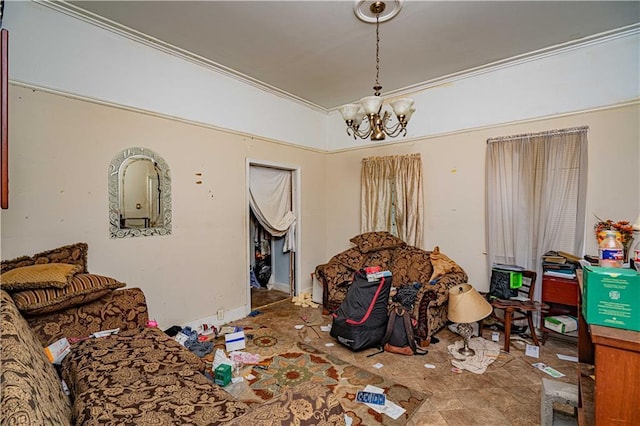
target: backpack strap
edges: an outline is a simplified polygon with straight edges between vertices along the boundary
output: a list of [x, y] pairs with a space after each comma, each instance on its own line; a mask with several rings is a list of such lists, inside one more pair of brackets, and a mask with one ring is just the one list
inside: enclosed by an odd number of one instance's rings
[[403, 315], [403, 319], [405, 330], [409, 344], [415, 356], [416, 355], [427, 355], [428, 351], [418, 347], [416, 343], [415, 337], [413, 332], [413, 328], [411, 322], [411, 318], [409, 312], [403, 309], [404, 314]]
[[[411, 323], [411, 318], [409, 312], [401, 306], [395, 306], [391, 309], [386, 331], [381, 343], [382, 349], [389, 342], [394, 326], [395, 321], [398, 316], [402, 317], [402, 319], [409, 345], [414, 355], [425, 355], [429, 352], [417, 346]], [[385, 351], [383, 349], [379, 352], [367, 356], [372, 356]]]
[[383, 276], [380, 280], [377, 288], [373, 298], [371, 301], [365, 314], [361, 319], [357, 321], [349, 318], [346, 319], [346, 322], [351, 325], [360, 325], [364, 323], [369, 317], [372, 312], [375, 305], [383, 288], [385, 284], [385, 279]]
[[391, 310], [387, 324], [387, 327], [384, 335], [381, 342], [381, 347], [384, 347], [385, 344], [389, 342], [391, 335], [393, 331], [394, 324], [396, 317], [396, 309], [398, 308], [393, 307]]

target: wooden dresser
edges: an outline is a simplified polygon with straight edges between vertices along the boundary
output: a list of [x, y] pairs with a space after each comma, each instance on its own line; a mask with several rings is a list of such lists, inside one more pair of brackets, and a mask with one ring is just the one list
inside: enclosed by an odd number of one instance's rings
[[[579, 320], [579, 391], [578, 424], [583, 425], [640, 425], [640, 332], [595, 325], [586, 325], [581, 309], [582, 293], [582, 271], [579, 271], [578, 278], [580, 287]], [[590, 377], [595, 374], [595, 381]], [[592, 362], [594, 368], [589, 367]]]

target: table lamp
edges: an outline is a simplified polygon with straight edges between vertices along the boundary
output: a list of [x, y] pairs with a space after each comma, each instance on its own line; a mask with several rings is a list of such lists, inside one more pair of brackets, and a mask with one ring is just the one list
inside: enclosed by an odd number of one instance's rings
[[472, 323], [482, 320], [492, 312], [492, 307], [470, 284], [460, 284], [453, 287], [449, 290], [448, 319], [457, 324], [458, 322], [457, 331], [464, 339], [464, 346], [457, 351], [464, 356], [474, 356], [476, 352], [469, 348], [468, 343], [473, 331]]

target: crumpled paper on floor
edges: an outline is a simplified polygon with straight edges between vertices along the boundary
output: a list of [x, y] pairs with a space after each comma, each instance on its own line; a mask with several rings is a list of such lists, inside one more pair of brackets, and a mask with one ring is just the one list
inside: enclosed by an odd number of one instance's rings
[[469, 340], [469, 347], [475, 351], [475, 355], [470, 357], [466, 357], [457, 352], [465, 345], [461, 339], [457, 341], [447, 347], [450, 354], [455, 358], [451, 362], [455, 367], [466, 370], [476, 374], [483, 374], [491, 363], [495, 361], [500, 354], [500, 345], [496, 343], [480, 337], [474, 337]]
[[214, 372], [219, 365], [223, 364], [227, 364], [231, 366], [233, 369], [234, 365], [234, 364], [232, 360], [231, 359], [227, 357], [226, 353], [221, 349], [217, 349], [215, 352], [213, 362], [212, 364]]
[[246, 352], [236, 351], [230, 354], [231, 359], [234, 363], [238, 363], [246, 365], [250, 365], [257, 364], [260, 360], [260, 355]]

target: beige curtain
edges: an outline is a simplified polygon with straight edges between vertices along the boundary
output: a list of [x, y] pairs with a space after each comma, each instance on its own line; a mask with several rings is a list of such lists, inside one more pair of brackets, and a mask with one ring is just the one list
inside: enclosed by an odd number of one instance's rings
[[[487, 258], [490, 266], [494, 263], [515, 264], [538, 272], [538, 284], [542, 277], [541, 256], [549, 250], [561, 250], [581, 255], [583, 250], [585, 224], [587, 161], [587, 126], [532, 134], [494, 138], [487, 140], [486, 165]], [[535, 300], [540, 300], [541, 286], [537, 285], [535, 289]]]
[[420, 154], [402, 156], [370, 157], [362, 160], [361, 183], [361, 232], [382, 231], [389, 231], [411, 245], [422, 247], [423, 243], [423, 201], [421, 159]]

